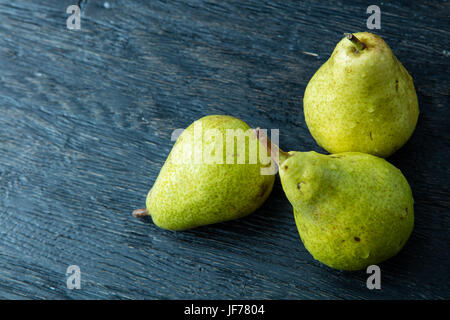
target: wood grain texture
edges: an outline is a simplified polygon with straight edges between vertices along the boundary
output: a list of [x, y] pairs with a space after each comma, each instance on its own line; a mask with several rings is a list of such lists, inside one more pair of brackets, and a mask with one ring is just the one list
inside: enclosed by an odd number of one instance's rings
[[[449, 2], [442, 1], [401, 1], [379, 4], [382, 11], [382, 29], [375, 32], [384, 38], [414, 78], [421, 112], [417, 129], [408, 143], [388, 160], [401, 169], [410, 183], [414, 193], [416, 224], [412, 236], [400, 254], [382, 264], [382, 290], [367, 290], [365, 272], [339, 272], [314, 261], [300, 242], [289, 203], [283, 193], [278, 179], [270, 197], [260, 210], [244, 219], [176, 233], [158, 229], [150, 220], [138, 221], [131, 216], [131, 211], [144, 205], [144, 200], [173, 144], [170, 138], [172, 132], [207, 114], [228, 114], [241, 118], [253, 127], [280, 128], [280, 145], [287, 150], [322, 150], [315, 144], [305, 125], [301, 100], [308, 81], [329, 56], [344, 32], [366, 31], [366, 9], [372, 2], [356, 0], [351, 3], [336, 1], [234, 0], [108, 1], [80, 0], [82, 8], [81, 31], [66, 30], [66, 7], [76, 1], [0, 1], [0, 298], [37, 299], [331, 299], [450, 299], [449, 209], [450, 205], [449, 79], [448, 74], [450, 42]], [[65, 269], [72, 264], [81, 266], [82, 290], [67, 290]]]

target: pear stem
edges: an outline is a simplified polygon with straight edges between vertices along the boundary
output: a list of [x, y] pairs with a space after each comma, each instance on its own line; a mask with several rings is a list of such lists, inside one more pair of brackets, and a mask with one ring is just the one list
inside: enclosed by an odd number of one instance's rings
[[344, 33], [344, 34], [348, 40], [352, 42], [352, 43], [356, 48], [359, 51], [361, 51], [365, 49], [366, 45], [362, 42], [355, 36], [351, 33]]
[[285, 152], [279, 148], [276, 144], [272, 143], [265, 133], [263, 133], [259, 127], [254, 130], [254, 132], [257, 138], [265, 147], [269, 152], [272, 159], [273, 160], [275, 161], [278, 166], [290, 157], [289, 153]]
[[145, 208], [139, 208], [141, 209], [137, 209], [132, 212], [132, 215], [136, 218], [141, 218], [145, 217], [149, 215], [148, 210]]

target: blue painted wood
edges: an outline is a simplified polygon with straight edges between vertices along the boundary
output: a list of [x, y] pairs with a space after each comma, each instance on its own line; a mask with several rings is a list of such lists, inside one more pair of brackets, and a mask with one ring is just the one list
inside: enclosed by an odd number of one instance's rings
[[[80, 1], [82, 8], [81, 31], [66, 30], [66, 8], [72, 1], [0, 1], [0, 298], [75, 299], [212, 299], [216, 298], [309, 299], [431, 299], [450, 298], [449, 277], [449, 136], [449, 7], [447, 1], [401, 1], [380, 4], [382, 12], [382, 29], [375, 32], [384, 38], [414, 78], [421, 110], [418, 126], [411, 140], [389, 160], [403, 171], [414, 192], [416, 216], [415, 229], [408, 243], [399, 255], [382, 264], [382, 291], [371, 291], [366, 288], [366, 272], [337, 272], [315, 261], [301, 244], [294, 222], [291, 207], [283, 193], [278, 179], [270, 197], [260, 210], [244, 219], [176, 233], [158, 229], [150, 220], [138, 221], [131, 216], [131, 210], [144, 205], [144, 199], [172, 146], [171, 132], [207, 114], [228, 114], [241, 118], [253, 127], [280, 128], [280, 145], [287, 150], [321, 150], [314, 142], [305, 125], [301, 100], [308, 81], [329, 56], [344, 32], [366, 31], [366, 7], [372, 3], [359, 0], [344, 4], [338, 1], [231, 0], [153, 1]], [[65, 269], [71, 264], [81, 266], [81, 290], [67, 290]]]

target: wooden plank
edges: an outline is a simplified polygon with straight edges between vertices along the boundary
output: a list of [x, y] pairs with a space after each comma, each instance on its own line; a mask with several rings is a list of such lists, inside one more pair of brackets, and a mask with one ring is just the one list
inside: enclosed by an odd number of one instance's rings
[[[207, 114], [228, 114], [241, 118], [253, 127], [279, 128], [281, 146], [287, 150], [320, 150], [310, 135], [304, 121], [301, 98], [309, 79], [328, 57], [344, 32], [365, 30], [367, 2], [358, 0], [346, 5], [333, 1], [229, 0], [159, 1], [82, 1], [81, 31], [66, 30], [66, 9], [73, 1], [0, 1], [0, 280], [0, 298], [150, 299], [245, 298], [296, 299], [449, 298], [449, 175], [448, 164], [450, 144], [448, 118], [449, 5], [439, 1], [424, 1], [420, 4], [403, 1], [382, 5], [382, 29], [378, 31], [412, 75], [417, 89], [421, 111], [419, 123], [412, 139], [389, 160], [401, 169], [411, 184], [415, 196], [416, 225], [412, 237], [398, 256], [382, 264], [382, 291], [367, 290], [365, 272], [342, 272], [330, 269], [313, 260], [301, 243], [294, 223], [291, 206], [284, 196], [278, 178], [272, 194], [262, 208], [247, 218], [179, 233], [160, 230], [149, 221], [139, 222], [130, 215], [132, 210], [143, 205], [145, 197], [172, 146], [171, 132]], [[66, 289], [66, 268], [73, 264], [81, 266], [82, 290]]]

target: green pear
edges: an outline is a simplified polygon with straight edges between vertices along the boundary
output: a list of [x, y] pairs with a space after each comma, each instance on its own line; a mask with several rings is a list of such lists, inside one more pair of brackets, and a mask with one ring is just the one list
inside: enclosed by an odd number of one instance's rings
[[359, 270], [388, 259], [398, 253], [404, 245], [412, 232], [414, 221], [414, 213], [412, 192], [408, 183], [401, 171], [383, 159], [372, 155], [356, 152], [348, 152], [329, 155], [325, 155], [314, 152], [283, 152], [272, 144], [272, 154], [279, 165], [279, 174], [283, 189], [294, 210], [295, 221], [302, 241], [314, 258], [331, 267], [342, 270]]
[[389, 156], [402, 146], [411, 136], [417, 123], [419, 112], [417, 97], [412, 78], [404, 67], [395, 56], [388, 45], [379, 36], [366, 32], [361, 32], [348, 35], [338, 43], [331, 56], [314, 75], [308, 84], [305, 92], [303, 101], [305, 120], [312, 135], [318, 144], [331, 153], [336, 153], [353, 151], [367, 153], [382, 157]]
[[265, 157], [259, 156], [260, 142], [246, 123], [234, 117], [222, 115], [212, 115], [201, 118], [193, 123], [179, 136], [146, 199], [146, 208], [135, 210], [134, 216], [139, 217], [150, 215], [154, 223], [161, 228], [171, 230], [182, 230], [239, 218], [246, 216], [259, 208], [269, 195], [273, 187], [275, 170], [268, 170], [273, 164], [264, 147]]

